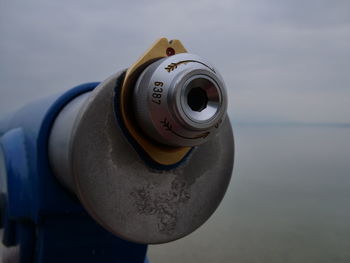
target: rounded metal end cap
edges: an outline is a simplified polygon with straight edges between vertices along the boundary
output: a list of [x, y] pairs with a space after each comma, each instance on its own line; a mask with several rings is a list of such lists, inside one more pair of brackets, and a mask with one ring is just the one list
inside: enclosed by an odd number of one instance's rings
[[161, 59], [153, 63], [146, 68], [139, 77], [136, 83], [133, 96], [133, 105], [137, 121], [143, 131], [152, 139], [163, 144], [173, 146], [194, 146], [199, 145], [207, 141], [218, 132], [219, 128], [225, 117], [227, 108], [227, 97], [225, 85], [223, 79], [214, 67], [206, 60], [196, 55], [185, 53], [180, 54]]

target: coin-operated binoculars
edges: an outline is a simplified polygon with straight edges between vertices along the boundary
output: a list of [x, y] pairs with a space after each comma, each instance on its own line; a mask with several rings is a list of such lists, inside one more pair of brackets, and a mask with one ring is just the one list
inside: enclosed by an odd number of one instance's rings
[[201, 57], [188, 53], [180, 41], [162, 38], [155, 43], [138, 61], [125, 71], [119, 72], [102, 82], [84, 84], [67, 91], [63, 94], [28, 105], [7, 119], [0, 127], [1, 142], [0, 165], [3, 242], [6, 246], [5, 253], [12, 254], [21, 263], [46, 263], [145, 262], [147, 245], [164, 243], [186, 236], [205, 222], [219, 205], [230, 181], [233, 164], [234, 147], [233, 136], [229, 120], [226, 115], [227, 97], [224, 81], [214, 66]]

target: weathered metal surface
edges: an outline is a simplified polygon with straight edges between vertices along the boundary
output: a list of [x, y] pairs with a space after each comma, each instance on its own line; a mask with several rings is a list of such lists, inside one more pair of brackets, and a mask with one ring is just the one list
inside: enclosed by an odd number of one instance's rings
[[123, 238], [131, 241], [150, 244], [168, 242], [182, 237], [193, 231], [205, 222], [218, 206], [224, 195], [230, 180], [233, 164], [233, 137], [231, 128], [228, 118], [223, 122], [221, 130], [209, 141], [194, 149], [185, 161], [175, 169], [169, 170], [158, 170], [150, 168], [130, 144], [116, 121], [114, 99], [117, 80], [120, 72], [98, 86], [84, 104], [77, 117], [72, 136], [72, 144], [70, 148], [71, 172], [74, 179], [76, 193], [82, 203], [89, 212], [100, 224], [113, 233]]

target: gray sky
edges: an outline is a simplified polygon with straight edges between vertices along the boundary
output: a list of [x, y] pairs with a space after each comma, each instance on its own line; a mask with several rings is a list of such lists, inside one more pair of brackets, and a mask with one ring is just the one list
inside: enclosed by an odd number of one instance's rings
[[118, 70], [130, 66], [158, 37], [179, 38], [190, 52], [206, 57], [220, 70], [226, 82], [230, 97], [229, 115], [236, 122], [329, 122], [350, 123], [350, 1], [293, 0], [287, 1], [231, 1], [161, 1], [90, 1], [0, 0], [0, 117], [32, 100], [65, 90], [85, 82], [103, 80]]

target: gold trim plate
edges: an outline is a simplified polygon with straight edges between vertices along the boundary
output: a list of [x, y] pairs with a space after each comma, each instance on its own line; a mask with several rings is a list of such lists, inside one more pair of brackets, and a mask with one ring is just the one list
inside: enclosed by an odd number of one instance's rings
[[155, 162], [166, 166], [175, 164], [182, 160], [186, 155], [190, 151], [191, 147], [173, 147], [162, 145], [146, 137], [139, 128], [130, 108], [132, 107], [132, 90], [140, 73], [149, 65], [154, 61], [173, 55], [183, 53], [187, 53], [187, 51], [179, 40], [171, 40], [169, 41], [165, 38], [160, 38], [127, 70], [121, 90], [120, 97], [120, 110], [123, 122], [132, 137], [149, 156]]

